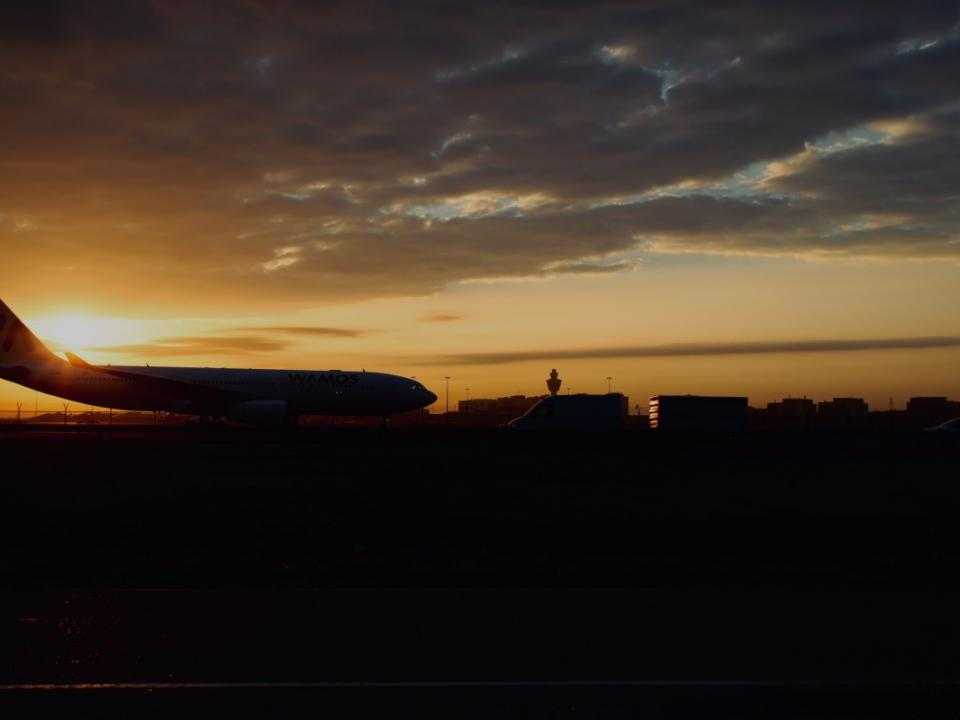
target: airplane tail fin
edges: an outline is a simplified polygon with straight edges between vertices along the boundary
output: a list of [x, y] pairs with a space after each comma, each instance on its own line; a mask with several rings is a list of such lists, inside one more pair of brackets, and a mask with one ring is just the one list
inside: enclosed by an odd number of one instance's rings
[[49, 360], [56, 357], [26, 326], [8, 307], [4, 302], [0, 299], [0, 366], [28, 365]]

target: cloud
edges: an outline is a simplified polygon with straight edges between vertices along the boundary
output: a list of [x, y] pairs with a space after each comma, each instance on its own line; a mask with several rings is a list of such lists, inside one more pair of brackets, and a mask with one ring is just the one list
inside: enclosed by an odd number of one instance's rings
[[[0, 236], [9, 266], [43, 268], [48, 281], [38, 287], [33, 277], [10, 277], [13, 287], [36, 296], [99, 292], [113, 302], [232, 307], [238, 301], [272, 307], [430, 293], [462, 280], [626, 271], [633, 265], [608, 259], [626, 251], [872, 256], [957, 261], [957, 169], [960, 36], [953, 3], [790, 0], [784, 2], [520, 3], [508, 7], [414, 2], [372, 13], [354, 2], [186, 4], [158, 0], [132, 7], [122, 2], [71, 4], [45, 2], [0, 14]], [[864, 142], [821, 147], [850, 133]], [[900, 218], [897, 225], [872, 222], [879, 212]]]
[[300, 253], [302, 248], [298, 246], [290, 246], [286, 247], [278, 248], [273, 251], [274, 259], [261, 263], [261, 265], [266, 272], [271, 272], [290, 267], [300, 261]]
[[435, 313], [423, 317], [422, 320], [426, 322], [442, 323], [459, 321], [463, 319], [463, 316], [455, 314], [443, 313]]
[[149, 343], [115, 345], [92, 348], [93, 351], [148, 357], [200, 356], [219, 355], [238, 355], [280, 351], [289, 347], [286, 343], [262, 337], [248, 336], [195, 337], [194, 336], [161, 338]]
[[367, 331], [354, 329], [314, 326], [250, 326], [232, 329], [226, 332], [245, 333], [240, 335], [185, 336], [160, 338], [151, 342], [95, 347], [93, 351], [150, 357], [165, 357], [257, 354], [282, 351], [290, 348], [290, 343], [270, 336], [289, 336], [343, 338], [355, 338], [364, 335]]
[[648, 346], [620, 346], [579, 349], [566, 349], [458, 354], [425, 359], [426, 364], [437, 365], [491, 365], [530, 361], [550, 361], [566, 359], [691, 357], [704, 356], [847, 352], [908, 349], [952, 348], [960, 347], [960, 336], [902, 338], [799, 340], [793, 341], [710, 343], [684, 343]]
[[238, 329], [242, 331], [259, 332], [271, 334], [295, 335], [311, 337], [329, 337], [354, 338], [364, 336], [369, 331], [353, 329], [315, 326], [253, 326]]
[[611, 262], [607, 263], [590, 261], [565, 261], [547, 265], [545, 269], [549, 274], [567, 274], [582, 275], [607, 274], [621, 272], [636, 268], [636, 263], [625, 261]]

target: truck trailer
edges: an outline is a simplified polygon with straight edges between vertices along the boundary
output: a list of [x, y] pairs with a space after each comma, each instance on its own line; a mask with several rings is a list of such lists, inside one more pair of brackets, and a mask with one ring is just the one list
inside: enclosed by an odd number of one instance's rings
[[748, 415], [748, 398], [742, 397], [700, 396], [690, 395], [658, 395], [650, 398], [649, 411], [649, 423], [651, 429], [711, 432], [740, 432], [746, 428]]

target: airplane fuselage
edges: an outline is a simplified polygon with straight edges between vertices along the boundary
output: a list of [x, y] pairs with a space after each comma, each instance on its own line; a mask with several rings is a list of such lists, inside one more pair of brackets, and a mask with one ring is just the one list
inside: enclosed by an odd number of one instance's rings
[[29, 375], [17, 381], [31, 388], [76, 402], [118, 409], [165, 411], [199, 415], [230, 416], [250, 403], [283, 403], [287, 415], [314, 414], [341, 415], [388, 415], [424, 407], [435, 400], [435, 396], [414, 380], [384, 373], [333, 370], [323, 371], [178, 367], [122, 366], [79, 367], [60, 360], [29, 369]]
[[384, 373], [331, 370], [327, 371], [91, 365], [68, 351], [65, 360], [50, 352], [13, 313], [4, 303], [0, 300], [0, 377], [35, 390], [80, 403], [116, 409], [164, 411], [214, 417], [226, 417], [253, 423], [281, 422], [305, 414], [386, 416], [425, 407], [436, 401], [436, 396], [414, 379]]

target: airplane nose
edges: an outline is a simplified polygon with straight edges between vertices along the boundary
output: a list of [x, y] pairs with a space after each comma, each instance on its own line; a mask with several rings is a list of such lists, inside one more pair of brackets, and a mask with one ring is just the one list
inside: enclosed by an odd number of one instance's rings
[[438, 396], [430, 391], [425, 391], [426, 395], [426, 405], [431, 405], [438, 400]]

